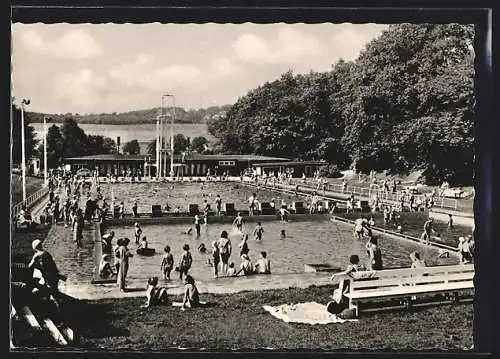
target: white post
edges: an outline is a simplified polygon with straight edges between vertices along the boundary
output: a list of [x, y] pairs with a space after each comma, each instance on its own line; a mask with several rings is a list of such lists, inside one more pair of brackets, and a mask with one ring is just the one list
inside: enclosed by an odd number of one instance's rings
[[44, 147], [44, 185], [47, 186], [48, 177], [47, 172], [47, 129], [46, 116], [43, 117], [44, 123], [44, 137], [43, 141]]
[[171, 149], [170, 164], [170, 177], [172, 178], [174, 174], [174, 170], [173, 166], [174, 160], [174, 131], [175, 111], [175, 98], [172, 94], [173, 104], [173, 112], [171, 130], [171, 134], [170, 145]]
[[159, 166], [160, 154], [159, 156], [160, 150], [160, 117], [157, 117], [156, 126], [156, 177], [159, 178]]
[[160, 115], [160, 137], [159, 141], [160, 145], [159, 158], [159, 169], [160, 177], [163, 177], [163, 167], [162, 161], [164, 145], [163, 137], [164, 139], [163, 122], [163, 115]]
[[27, 201], [26, 200], [26, 164], [25, 143], [25, 139], [24, 118], [24, 108], [25, 100], [22, 100], [21, 107], [21, 135], [22, 157], [22, 180], [23, 198], [23, 202]]

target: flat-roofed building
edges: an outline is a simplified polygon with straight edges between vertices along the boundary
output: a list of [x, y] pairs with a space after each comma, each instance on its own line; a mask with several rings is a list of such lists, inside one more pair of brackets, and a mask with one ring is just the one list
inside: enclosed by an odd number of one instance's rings
[[290, 161], [286, 162], [277, 162], [255, 163], [251, 165], [255, 169], [255, 173], [260, 176], [267, 175], [276, 175], [279, 173], [292, 173], [292, 177], [301, 177], [303, 173], [308, 177], [312, 177], [317, 170], [323, 166], [327, 165], [327, 163], [322, 161]]
[[[269, 163], [283, 163], [291, 161], [286, 158], [261, 156], [257, 155], [215, 155], [189, 154], [187, 155], [174, 155], [174, 172], [176, 176], [205, 176], [209, 173], [212, 175], [221, 175], [225, 173], [232, 176], [237, 176], [247, 169], [251, 169], [253, 165]], [[156, 176], [156, 159], [154, 155], [99, 154], [101, 155], [96, 155], [73, 157], [64, 159], [64, 163], [73, 173], [82, 168], [98, 172], [99, 176], [115, 175], [118, 176], [139, 176], [143, 177]], [[170, 157], [167, 155], [162, 158], [163, 165], [167, 176], [170, 172]]]

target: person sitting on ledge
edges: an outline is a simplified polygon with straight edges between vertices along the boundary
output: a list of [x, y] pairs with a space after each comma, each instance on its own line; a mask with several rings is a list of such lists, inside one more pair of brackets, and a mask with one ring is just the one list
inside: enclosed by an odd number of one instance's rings
[[109, 262], [110, 256], [109, 254], [104, 254], [101, 258], [101, 260], [99, 266], [99, 274], [100, 278], [106, 279], [109, 278], [115, 274]]
[[422, 260], [419, 253], [417, 252], [411, 252], [409, 256], [412, 262], [411, 267], [412, 268], [422, 268], [427, 266], [425, 260]]
[[362, 271], [366, 271], [366, 270], [365, 266], [359, 264], [360, 260], [358, 255], [351, 255], [349, 259], [350, 264], [347, 266], [346, 270], [342, 271], [343, 272], [334, 273], [331, 278], [333, 281], [336, 277], [346, 275], [352, 276], [353, 273], [361, 272]]
[[227, 273], [228, 278], [229, 277], [236, 276], [236, 271], [235, 267], [234, 262], [231, 262], [229, 265]]
[[254, 274], [254, 268], [252, 263], [249, 258], [247, 254], [243, 254], [241, 257], [243, 261], [242, 262], [239, 270], [236, 274], [236, 276], [240, 275], [241, 272], [245, 276], [253, 274]]
[[267, 253], [263, 250], [260, 254], [260, 258], [259, 259], [255, 265], [255, 273], [260, 274], [269, 274], [271, 273], [270, 266], [270, 261], [267, 257]]

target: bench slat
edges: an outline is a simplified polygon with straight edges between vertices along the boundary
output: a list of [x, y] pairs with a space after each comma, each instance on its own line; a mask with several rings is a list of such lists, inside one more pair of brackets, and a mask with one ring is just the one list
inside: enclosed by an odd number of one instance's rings
[[475, 274], [470, 272], [468, 273], [462, 273], [446, 275], [424, 276], [423, 275], [417, 276], [398, 278], [380, 279], [376, 279], [360, 281], [351, 281], [350, 288], [351, 291], [356, 291], [370, 288], [399, 286], [404, 285], [419, 285], [429, 283], [442, 283], [473, 280]]
[[474, 264], [468, 264], [466, 265], [461, 265], [441, 266], [418, 268], [409, 268], [389, 269], [378, 271], [376, 271], [375, 276], [379, 278], [387, 278], [394, 277], [411, 276], [420, 275], [425, 273], [431, 275], [436, 274], [451, 273], [455, 273], [474, 272]]
[[417, 286], [406, 286], [394, 288], [390, 288], [389, 290], [369, 291], [364, 291], [348, 293], [344, 294], [352, 301], [357, 301], [365, 299], [384, 298], [390, 298], [420, 294], [426, 294], [445, 293], [451, 291], [474, 289], [473, 281], [466, 282], [442, 284], [432, 284]]

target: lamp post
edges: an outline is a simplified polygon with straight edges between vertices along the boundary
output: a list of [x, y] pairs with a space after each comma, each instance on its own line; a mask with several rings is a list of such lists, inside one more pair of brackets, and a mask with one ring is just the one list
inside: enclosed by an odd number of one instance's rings
[[47, 134], [48, 136], [47, 129], [47, 120], [49, 120], [51, 119], [45, 116], [43, 117], [44, 123], [44, 136], [43, 140], [44, 148], [44, 186], [47, 186], [48, 184], [48, 178], [47, 159]]
[[157, 116], [156, 125], [156, 176], [158, 179], [160, 175], [159, 171], [160, 151], [160, 116]]
[[173, 178], [174, 172], [173, 166], [174, 160], [174, 132], [175, 112], [175, 105], [176, 107], [175, 96], [172, 94], [166, 94], [162, 96], [162, 102], [165, 96], [166, 97], [171, 97], [173, 102], [173, 113], [171, 125], [170, 145], [171, 149], [170, 164], [170, 177]]
[[21, 103], [21, 134], [22, 156], [22, 176], [23, 198], [23, 202], [27, 201], [26, 200], [26, 163], [25, 142], [25, 138], [24, 117], [24, 110], [25, 110], [24, 106], [30, 104], [30, 100], [28, 99], [23, 99]]

